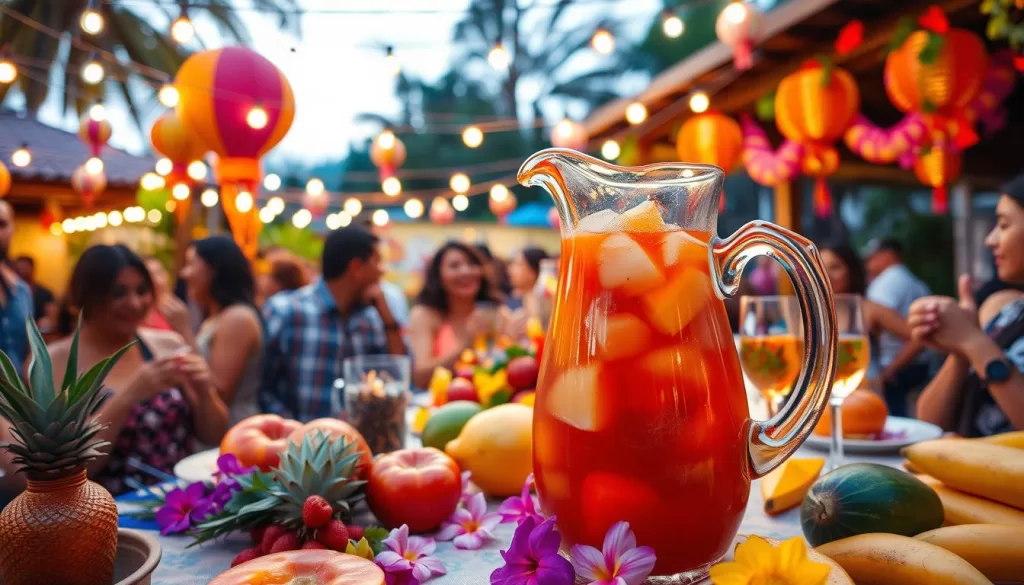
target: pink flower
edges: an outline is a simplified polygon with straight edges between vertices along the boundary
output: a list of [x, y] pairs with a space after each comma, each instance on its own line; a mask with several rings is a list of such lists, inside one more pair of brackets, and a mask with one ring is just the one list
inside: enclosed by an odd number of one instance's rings
[[555, 529], [553, 517], [539, 524], [533, 516], [526, 516], [518, 525], [508, 551], [500, 551], [506, 564], [490, 573], [490, 585], [575, 585], [575, 574], [572, 566], [568, 560], [559, 555], [560, 536]]
[[420, 585], [420, 581], [415, 577], [413, 568], [411, 562], [401, 557], [395, 556], [382, 560], [378, 554], [373, 561], [384, 571], [385, 577], [385, 585]]
[[501, 516], [502, 523], [512, 522], [521, 523], [527, 518], [533, 518], [537, 524], [543, 522], [543, 517], [537, 510], [538, 505], [535, 497], [531, 494], [531, 490], [534, 480], [533, 474], [530, 474], [524, 484], [520, 497], [513, 496], [506, 499], [499, 507], [498, 512]]
[[460, 507], [444, 522], [436, 536], [437, 540], [446, 541], [454, 540], [455, 547], [460, 549], [475, 550], [480, 548], [484, 541], [494, 539], [492, 531], [501, 521], [499, 513], [486, 513], [487, 506], [483, 493], [478, 493], [471, 498], [465, 508]]
[[409, 530], [407, 525], [403, 524], [400, 528], [393, 529], [387, 538], [381, 542], [389, 549], [376, 555], [375, 559], [382, 565], [398, 565], [397, 561], [405, 559], [411, 566], [413, 575], [419, 582], [423, 582], [435, 576], [446, 574], [446, 569], [440, 560], [430, 555], [435, 551], [436, 545], [433, 539], [417, 536], [409, 536]]
[[571, 560], [577, 575], [585, 580], [588, 585], [641, 585], [654, 567], [656, 559], [654, 551], [649, 546], [637, 547], [636, 539], [627, 522], [618, 522], [611, 527], [605, 537], [602, 551], [586, 545], [574, 545], [571, 550]]
[[459, 504], [461, 506], [467, 506], [474, 494], [474, 491], [472, 490], [470, 481], [471, 477], [471, 471], [465, 471], [461, 473], [462, 483], [462, 492]]

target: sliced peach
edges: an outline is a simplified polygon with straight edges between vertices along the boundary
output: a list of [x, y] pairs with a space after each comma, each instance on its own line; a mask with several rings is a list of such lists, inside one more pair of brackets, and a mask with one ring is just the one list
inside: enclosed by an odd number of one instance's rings
[[650, 340], [651, 334], [649, 326], [641, 319], [629, 313], [622, 313], [609, 316], [599, 321], [595, 331], [597, 343], [597, 356], [603, 360], [613, 360], [629, 358], [642, 353], [646, 350]]
[[598, 256], [598, 268], [600, 285], [606, 289], [620, 289], [628, 295], [638, 295], [657, 287], [665, 282], [664, 274], [635, 240], [624, 234], [615, 234], [608, 237], [602, 242]]
[[709, 256], [707, 243], [699, 240], [685, 231], [674, 231], [666, 234], [663, 245], [663, 259], [666, 267], [671, 267], [679, 263], [687, 267], [697, 268], [705, 273], [709, 273]]
[[633, 232], [659, 232], [665, 230], [666, 225], [657, 204], [653, 201], [647, 200], [621, 214], [622, 226], [624, 231]]
[[597, 431], [606, 427], [611, 421], [611, 414], [606, 397], [602, 396], [599, 366], [594, 365], [565, 371], [557, 378], [547, 392], [548, 410], [553, 416], [578, 429], [588, 431]]
[[593, 213], [582, 218], [577, 225], [577, 231], [591, 233], [611, 233], [621, 230], [621, 216], [613, 210], [605, 209]]
[[676, 335], [701, 311], [705, 308], [713, 295], [707, 275], [694, 268], [686, 268], [681, 274], [666, 284], [644, 295], [642, 299], [646, 308], [648, 320], [655, 329], [665, 334]]

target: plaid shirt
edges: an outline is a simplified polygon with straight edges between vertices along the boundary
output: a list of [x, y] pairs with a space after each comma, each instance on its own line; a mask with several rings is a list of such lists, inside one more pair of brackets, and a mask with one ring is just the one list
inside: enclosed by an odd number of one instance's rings
[[260, 398], [262, 410], [306, 422], [316, 418], [336, 416], [342, 404], [342, 396], [336, 396], [335, 381], [342, 377], [342, 360], [353, 355], [388, 354], [386, 333], [379, 313], [372, 307], [355, 308], [347, 318], [340, 314], [333, 298], [321, 279], [295, 291], [276, 294], [266, 301], [263, 311], [266, 328], [266, 350], [263, 382]]

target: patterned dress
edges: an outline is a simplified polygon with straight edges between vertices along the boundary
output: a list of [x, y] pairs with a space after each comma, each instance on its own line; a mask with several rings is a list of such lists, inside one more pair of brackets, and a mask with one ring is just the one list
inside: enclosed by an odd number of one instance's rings
[[[194, 440], [193, 413], [191, 406], [178, 388], [172, 388], [134, 405], [129, 412], [111, 449], [106, 465], [94, 480], [115, 495], [131, 489], [126, 482], [126, 478], [132, 478], [144, 484], [160, 483], [160, 479], [128, 466], [128, 459], [133, 458], [171, 475], [175, 464], [195, 451]], [[148, 362], [154, 358], [149, 348], [139, 338], [138, 343], [144, 360]]]

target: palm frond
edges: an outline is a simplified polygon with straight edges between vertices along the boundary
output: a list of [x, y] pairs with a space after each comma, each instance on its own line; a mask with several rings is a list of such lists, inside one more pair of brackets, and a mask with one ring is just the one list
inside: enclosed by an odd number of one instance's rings
[[235, 40], [243, 44], [251, 44], [251, 38], [248, 33], [247, 29], [229, 0], [211, 0], [203, 6], [209, 14], [222, 35]]

